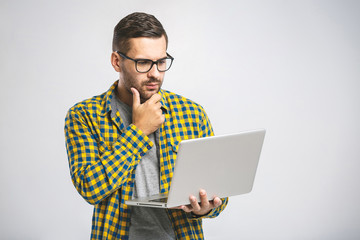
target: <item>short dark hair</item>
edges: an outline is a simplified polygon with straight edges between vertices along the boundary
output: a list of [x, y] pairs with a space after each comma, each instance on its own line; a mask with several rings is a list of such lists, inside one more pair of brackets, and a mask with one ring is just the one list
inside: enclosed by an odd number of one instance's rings
[[130, 49], [129, 39], [133, 38], [144, 37], [156, 38], [160, 38], [164, 36], [166, 40], [166, 48], [168, 44], [168, 38], [164, 28], [160, 22], [152, 15], [146, 13], [138, 12], [130, 14], [122, 19], [120, 21], [114, 28], [113, 43], [112, 45], [113, 51], [118, 51], [123, 52], [125, 55]]

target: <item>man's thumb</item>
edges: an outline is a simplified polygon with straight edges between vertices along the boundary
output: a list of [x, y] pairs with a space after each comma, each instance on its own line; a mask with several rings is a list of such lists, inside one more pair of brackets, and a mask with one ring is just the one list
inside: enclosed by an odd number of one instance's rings
[[131, 89], [133, 96], [133, 108], [139, 106], [140, 104], [140, 96], [138, 91], [136, 91], [138, 90], [132, 87]]

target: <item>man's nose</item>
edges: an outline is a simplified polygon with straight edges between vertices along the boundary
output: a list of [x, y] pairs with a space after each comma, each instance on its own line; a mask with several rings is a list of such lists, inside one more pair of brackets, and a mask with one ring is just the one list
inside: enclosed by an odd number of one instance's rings
[[153, 64], [152, 68], [150, 69], [148, 73], [148, 77], [152, 77], [157, 78], [159, 77], [161, 73], [159, 72], [156, 64]]

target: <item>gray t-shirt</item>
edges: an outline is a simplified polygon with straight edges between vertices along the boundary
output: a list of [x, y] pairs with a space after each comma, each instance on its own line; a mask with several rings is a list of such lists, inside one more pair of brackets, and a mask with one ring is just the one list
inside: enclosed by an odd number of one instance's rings
[[[165, 209], [146, 207], [131, 206], [131, 219], [129, 235], [129, 239], [133, 240], [142, 239], [157, 239], [162, 240], [175, 239], [175, 234], [172, 225]], [[159, 174], [159, 160], [157, 137], [157, 132], [148, 135], [150, 140], [155, 144], [141, 159], [135, 171], [135, 183], [133, 191], [134, 193], [133, 197], [144, 197], [153, 195], [159, 193], [159, 183], [160, 179]], [[113, 113], [119, 112], [126, 129], [131, 124], [132, 120], [132, 108], [120, 101], [118, 97], [114, 94], [111, 103]]]

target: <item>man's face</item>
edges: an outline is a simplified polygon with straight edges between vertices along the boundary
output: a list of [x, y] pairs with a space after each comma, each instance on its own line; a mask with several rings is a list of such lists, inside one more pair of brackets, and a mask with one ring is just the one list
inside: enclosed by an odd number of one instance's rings
[[[125, 88], [127, 92], [132, 95], [131, 91], [131, 87], [136, 88], [140, 94], [141, 101], [144, 102], [150, 98], [151, 96], [159, 91], [162, 85], [164, 76], [164, 72], [159, 72], [156, 65], [154, 64], [149, 72], [145, 73], [141, 73], [137, 72], [135, 66], [135, 62], [128, 59], [121, 58], [120, 61], [121, 72], [120, 70], [119, 88]], [[138, 38], [134, 38], [130, 39], [130, 50], [125, 54], [129, 57], [133, 59], [149, 59], [155, 61], [163, 58], [167, 56], [166, 51], [166, 41], [164, 35], [160, 38], [148, 38], [144, 37]]]

